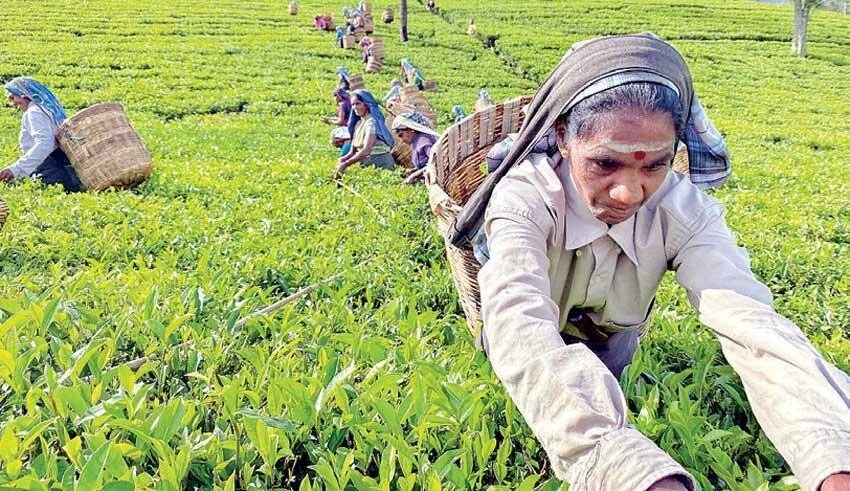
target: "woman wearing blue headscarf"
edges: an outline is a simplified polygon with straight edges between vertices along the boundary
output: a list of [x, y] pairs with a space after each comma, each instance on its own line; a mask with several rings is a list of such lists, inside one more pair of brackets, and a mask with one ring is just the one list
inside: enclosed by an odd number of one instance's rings
[[80, 191], [80, 182], [67, 157], [57, 145], [56, 138], [59, 126], [67, 119], [66, 111], [47, 87], [32, 78], [20, 77], [14, 79], [6, 84], [7, 97], [12, 105], [23, 112], [22, 123], [19, 140], [20, 146], [24, 154], [13, 164], [0, 171], [0, 183], [31, 176], [38, 178], [46, 184], [62, 184], [67, 192]]
[[352, 111], [349, 117], [348, 128], [349, 132], [352, 136], [352, 145], [350, 151], [344, 156], [340, 158], [336, 171], [337, 176], [343, 174], [349, 166], [358, 163], [363, 167], [372, 166], [390, 170], [395, 169], [395, 162], [390, 152], [394, 141], [391, 133], [386, 124], [378, 102], [370, 92], [364, 89], [352, 91]]

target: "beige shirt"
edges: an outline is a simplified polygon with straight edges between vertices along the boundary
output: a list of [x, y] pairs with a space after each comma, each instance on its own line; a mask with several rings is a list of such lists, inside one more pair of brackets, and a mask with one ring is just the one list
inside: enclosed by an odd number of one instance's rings
[[[369, 136], [377, 134], [375, 127], [375, 122], [374, 118], [371, 114], [367, 114], [357, 122], [352, 140], [352, 145], [355, 149], [360, 150], [365, 146]], [[384, 154], [390, 152], [391, 148], [381, 140], [377, 138], [370, 154], [375, 155]]]
[[671, 172], [656, 193], [627, 221], [610, 227], [594, 218], [574, 188], [567, 163], [553, 162], [544, 155], [534, 154], [510, 171], [496, 188], [484, 219], [491, 257], [479, 274], [484, 324], [484, 341], [492, 366], [548, 454], [555, 474], [571, 483], [571, 490], [643, 490], [665, 476], [688, 473], [664, 452], [628, 424], [626, 402], [617, 381], [596, 356], [582, 343], [566, 345], [560, 334], [584, 335], [566, 320], [571, 308], [592, 308], [591, 319], [606, 332], [639, 328], [647, 317], [663, 274], [672, 269], [704, 323], [716, 333], [727, 360], [741, 377], [755, 416], [806, 489], [816, 490], [825, 477], [840, 471], [850, 471], [850, 376], [827, 364], [796, 326], [773, 310], [770, 291], [753, 277], [745, 249], [739, 248], [725, 223], [722, 205], [696, 188], [685, 178]]

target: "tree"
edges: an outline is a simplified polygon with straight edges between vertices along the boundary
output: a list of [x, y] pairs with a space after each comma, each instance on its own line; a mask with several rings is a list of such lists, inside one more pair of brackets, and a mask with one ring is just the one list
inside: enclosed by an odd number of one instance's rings
[[400, 0], [400, 38], [402, 42], [408, 41], [407, 16], [407, 0]]
[[823, 4], [827, 0], [793, 0], [794, 16], [794, 23], [791, 48], [792, 53], [804, 58], [806, 57], [806, 42], [808, 22], [811, 14], [815, 8]]

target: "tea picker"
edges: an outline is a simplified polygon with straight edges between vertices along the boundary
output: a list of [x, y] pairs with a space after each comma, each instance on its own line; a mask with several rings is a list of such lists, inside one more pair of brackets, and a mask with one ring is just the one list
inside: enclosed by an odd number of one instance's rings
[[57, 144], [56, 138], [60, 127], [67, 119], [65, 110], [53, 93], [43, 84], [32, 78], [18, 77], [5, 84], [7, 98], [14, 107], [23, 113], [19, 144], [24, 153], [18, 160], [0, 171], [0, 183], [31, 177], [41, 180], [44, 184], [60, 184], [68, 192], [80, 191], [81, 187], [79, 179], [67, 156]]

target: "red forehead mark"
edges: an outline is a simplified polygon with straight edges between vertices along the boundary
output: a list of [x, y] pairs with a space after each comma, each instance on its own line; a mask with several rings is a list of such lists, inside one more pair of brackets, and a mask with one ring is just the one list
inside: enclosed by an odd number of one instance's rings
[[636, 160], [643, 160], [646, 156], [646, 152], [642, 151], [635, 151], [633, 155]]

